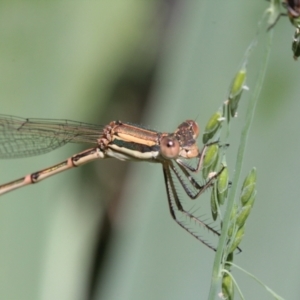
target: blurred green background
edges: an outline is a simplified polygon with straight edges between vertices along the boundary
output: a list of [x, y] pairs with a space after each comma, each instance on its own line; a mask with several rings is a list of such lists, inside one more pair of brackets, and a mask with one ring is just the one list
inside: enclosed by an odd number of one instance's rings
[[[100, 124], [119, 119], [139, 123], [157, 130], [172, 131], [185, 119], [196, 119], [201, 128], [226, 98], [229, 85], [256, 30], [257, 24], [268, 4], [264, 1], [143, 1], [139, 0], [99, 1], [4, 1], [0, 2], [0, 77], [1, 113], [25, 117], [60, 118]], [[0, 300], [60, 299], [64, 300], [91, 299], [207, 299], [209, 289], [214, 253], [189, 235], [172, 220], [169, 212], [161, 167], [157, 165], [130, 163], [108, 160], [98, 162], [58, 175], [39, 184], [15, 191], [0, 198]], [[300, 105], [299, 64], [292, 59], [291, 43], [294, 30], [287, 18], [282, 18], [277, 25], [271, 59], [249, 139], [243, 173], [243, 178], [253, 166], [257, 167], [258, 178], [256, 203], [246, 227], [246, 235], [242, 244], [243, 251], [234, 261], [259, 278], [286, 299], [298, 299], [300, 291], [299, 279], [300, 219], [299, 149]], [[0, 161], [0, 182], [4, 183], [58, 162], [82, 150], [82, 146], [69, 145], [48, 154], [31, 158]], [[266, 34], [264, 32], [249, 63], [247, 83], [251, 90], [240, 105], [238, 118], [233, 121], [227, 160], [232, 175], [241, 129], [243, 125], [248, 96], [253, 89], [261, 61]], [[247, 299], [273, 299], [246, 275], [233, 271]], [[201, 208], [208, 202], [209, 192], [194, 202]], [[98, 241], [106, 232], [111, 234], [103, 245]]]

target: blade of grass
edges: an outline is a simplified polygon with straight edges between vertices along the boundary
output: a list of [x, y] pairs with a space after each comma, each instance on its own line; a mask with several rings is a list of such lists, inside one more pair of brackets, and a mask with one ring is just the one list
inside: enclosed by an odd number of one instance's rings
[[238, 183], [242, 169], [243, 159], [245, 152], [246, 145], [250, 130], [257, 102], [262, 88], [270, 55], [273, 38], [273, 30], [271, 30], [267, 43], [262, 65], [261, 66], [256, 84], [252, 95], [249, 102], [247, 111], [246, 116], [246, 120], [241, 136], [240, 144], [239, 146], [233, 179], [225, 215], [224, 217], [221, 235], [219, 241], [219, 243], [214, 262], [212, 275], [211, 286], [208, 300], [212, 300], [216, 299], [217, 293], [220, 286], [220, 270], [223, 251], [226, 246], [226, 241], [227, 233], [230, 222], [230, 214], [233, 207], [236, 195]]

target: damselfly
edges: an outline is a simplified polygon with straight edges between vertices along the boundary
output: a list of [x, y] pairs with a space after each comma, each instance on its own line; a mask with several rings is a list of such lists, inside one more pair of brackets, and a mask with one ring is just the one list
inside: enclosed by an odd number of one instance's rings
[[[207, 246], [214, 249], [210, 244], [205, 241], [181, 220], [175, 215], [178, 211], [187, 218], [192, 220], [202, 227], [217, 235], [217, 231], [208, 224], [202, 221], [191, 213], [183, 208], [177, 193], [175, 186], [174, 178], [177, 178], [186, 193], [191, 199], [195, 199], [209, 187], [210, 187], [222, 170], [212, 175], [203, 185], [199, 184], [191, 174], [198, 171], [201, 167], [207, 146], [200, 151], [196, 143], [199, 132], [199, 128], [196, 122], [192, 120], [188, 120], [179, 125], [174, 133], [162, 133], [133, 124], [114, 120], [105, 126], [101, 126], [66, 120], [34, 119], [27, 119], [6, 115], [0, 115], [0, 158], [14, 158], [38, 155], [51, 151], [68, 143], [86, 143], [93, 144], [92, 148], [77, 154], [58, 164], [2, 185], [0, 185], [0, 195], [39, 181], [55, 174], [97, 159], [114, 158], [121, 160], [127, 160], [144, 161], [162, 164], [170, 212], [174, 220], [182, 227]], [[191, 166], [187, 161], [195, 158], [196, 162], [195, 167]]]

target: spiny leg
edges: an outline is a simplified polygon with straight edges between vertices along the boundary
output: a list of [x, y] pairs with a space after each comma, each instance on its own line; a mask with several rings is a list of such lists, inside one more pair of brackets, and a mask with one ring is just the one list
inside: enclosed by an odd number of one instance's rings
[[204, 222], [194, 216], [183, 208], [178, 197], [177, 192], [175, 188], [174, 182], [172, 178], [170, 168], [168, 164], [163, 164], [163, 169], [167, 193], [170, 212], [174, 220], [184, 229], [201, 242], [212, 250], [216, 251], [216, 248], [211, 245], [197, 234], [183, 222], [178, 219], [176, 215], [176, 210], [180, 212], [185, 216], [194, 221], [202, 228], [206, 229], [211, 232], [215, 235], [219, 236], [220, 234], [213, 228]]
[[178, 163], [177, 165], [180, 169], [185, 177], [190, 183], [197, 191], [197, 192], [192, 191], [187, 185], [184, 181], [182, 174], [179, 173], [179, 171], [173, 163], [174, 162], [170, 162], [169, 165], [175, 174], [183, 188], [187, 194], [191, 199], [195, 199], [198, 197], [210, 187], [213, 183], [216, 178], [221, 174], [224, 169], [224, 167], [222, 167], [220, 171], [216, 173], [212, 176], [202, 185], [199, 184], [187, 170], [185, 167]]

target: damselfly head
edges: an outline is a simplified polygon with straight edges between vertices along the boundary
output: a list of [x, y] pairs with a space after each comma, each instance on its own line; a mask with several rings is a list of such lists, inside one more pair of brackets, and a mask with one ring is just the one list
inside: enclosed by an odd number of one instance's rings
[[194, 158], [198, 156], [199, 152], [199, 151], [198, 147], [196, 143], [196, 139], [199, 135], [200, 131], [198, 124], [195, 121], [191, 120], [186, 120], [186, 121], [180, 124], [174, 134], [178, 140], [180, 145], [180, 149], [179, 156], [185, 158]]
[[186, 121], [180, 124], [175, 132], [176, 135], [179, 136], [185, 136], [189, 139], [195, 139], [199, 136], [200, 130], [198, 125], [195, 121], [191, 120], [186, 120]]

